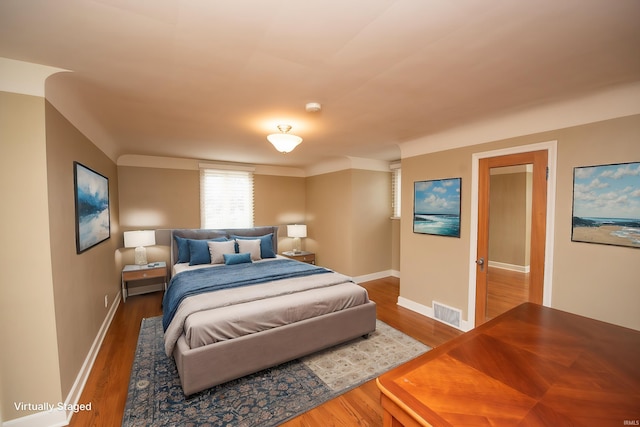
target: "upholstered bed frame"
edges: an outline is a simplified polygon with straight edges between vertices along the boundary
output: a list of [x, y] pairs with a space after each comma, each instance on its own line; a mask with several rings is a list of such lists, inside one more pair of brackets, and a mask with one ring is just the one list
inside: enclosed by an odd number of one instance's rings
[[[376, 327], [376, 304], [371, 301], [366, 304], [253, 334], [192, 349], [188, 345], [183, 334], [177, 341], [173, 354], [185, 395], [190, 395], [214, 386], [312, 353], [373, 332]], [[277, 235], [278, 227], [256, 227], [247, 229], [204, 230], [198, 229], [188, 229], [172, 230], [171, 257], [173, 265], [177, 260], [177, 245], [173, 236], [177, 236], [192, 239], [206, 239], [230, 235], [247, 236], [260, 236], [273, 233], [273, 250], [277, 253]]]

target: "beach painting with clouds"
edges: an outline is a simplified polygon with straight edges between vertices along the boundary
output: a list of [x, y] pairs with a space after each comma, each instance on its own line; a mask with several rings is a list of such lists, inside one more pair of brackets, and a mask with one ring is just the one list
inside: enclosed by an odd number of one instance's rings
[[460, 237], [460, 222], [461, 178], [420, 181], [414, 183], [414, 205], [413, 228], [414, 233], [431, 234], [452, 237]]
[[574, 168], [572, 241], [593, 243], [640, 248], [640, 162], [580, 167]]

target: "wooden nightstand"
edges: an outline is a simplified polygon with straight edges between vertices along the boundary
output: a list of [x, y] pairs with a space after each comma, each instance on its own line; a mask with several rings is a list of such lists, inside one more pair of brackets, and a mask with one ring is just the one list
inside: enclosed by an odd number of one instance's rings
[[143, 265], [125, 265], [122, 271], [122, 288], [123, 302], [126, 302], [128, 291], [127, 282], [143, 280], [154, 278], [164, 278], [164, 289], [166, 292], [167, 282], [167, 270], [165, 262], [156, 262]]
[[289, 258], [299, 261], [304, 262], [315, 265], [316, 261], [316, 257], [315, 253], [305, 251], [297, 252], [287, 251], [289, 252], [283, 252], [282, 255]]

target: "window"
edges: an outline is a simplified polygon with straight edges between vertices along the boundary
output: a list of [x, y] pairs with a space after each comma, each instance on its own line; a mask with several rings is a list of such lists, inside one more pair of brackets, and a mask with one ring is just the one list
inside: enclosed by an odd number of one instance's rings
[[394, 163], [390, 166], [392, 173], [392, 208], [393, 212], [392, 216], [395, 218], [400, 218], [401, 214], [401, 169], [399, 161], [398, 163]]
[[253, 226], [253, 168], [235, 168], [231, 169], [224, 166], [212, 165], [201, 165], [200, 180], [201, 228], [244, 228]]

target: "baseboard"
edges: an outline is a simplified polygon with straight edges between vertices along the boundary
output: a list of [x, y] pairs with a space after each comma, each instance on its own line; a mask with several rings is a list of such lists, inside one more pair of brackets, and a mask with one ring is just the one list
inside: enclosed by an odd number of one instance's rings
[[[439, 319], [435, 318], [433, 308], [416, 302], [400, 296], [397, 303], [398, 305], [442, 323]], [[459, 329], [465, 332], [470, 330], [472, 328], [468, 321], [461, 320], [461, 324]], [[447, 326], [453, 327], [452, 326], [447, 324]]]
[[1, 423], [3, 427], [60, 427], [68, 425], [69, 421], [65, 410], [60, 409], [56, 406], [53, 410], [45, 411], [36, 413]]
[[[87, 381], [94, 363], [110, 325], [116, 313], [122, 295], [118, 292], [113, 302], [109, 311], [97, 335], [78, 375], [66, 399], [65, 404], [74, 406], [78, 403]], [[70, 420], [73, 414], [73, 411], [67, 411], [67, 419]]]
[[502, 269], [523, 273], [529, 273], [530, 271], [530, 266], [528, 265], [517, 265], [505, 263], [503, 263], [495, 261], [489, 261], [488, 264], [489, 267]]
[[399, 277], [399, 272], [397, 272], [397, 276], [395, 276], [393, 270], [380, 271], [382, 272], [373, 273], [365, 275], [352, 277], [352, 280], [357, 283], [361, 283], [373, 280], [381, 279], [387, 277], [393, 276], [393, 277]]
[[78, 404], [79, 400], [100, 348], [119, 305], [120, 299], [120, 294], [118, 293], [112, 304], [106, 317], [102, 324], [77, 377], [65, 401], [57, 403], [48, 403], [51, 409], [11, 420], [2, 423], [2, 427], [60, 427], [68, 425], [72, 416], [74, 413], [73, 408], [78, 408]]

